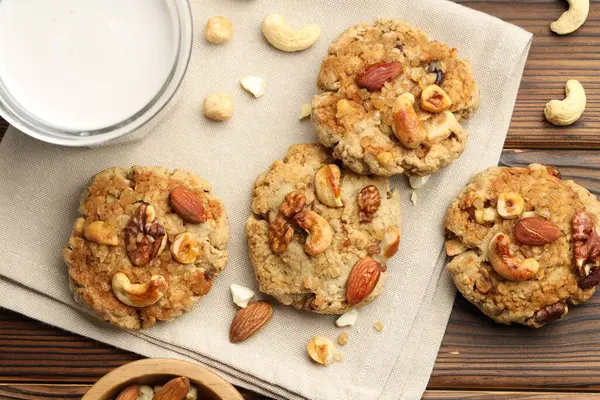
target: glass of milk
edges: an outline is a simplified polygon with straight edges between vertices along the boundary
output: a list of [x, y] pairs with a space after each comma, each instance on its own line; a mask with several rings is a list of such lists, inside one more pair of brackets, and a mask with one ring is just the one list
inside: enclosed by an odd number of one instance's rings
[[19, 130], [46, 142], [70, 146], [85, 146], [96, 145], [132, 133], [139, 136], [149, 130], [169, 108], [181, 83], [189, 61], [192, 45], [192, 19], [188, 0], [0, 0], [0, 115]]

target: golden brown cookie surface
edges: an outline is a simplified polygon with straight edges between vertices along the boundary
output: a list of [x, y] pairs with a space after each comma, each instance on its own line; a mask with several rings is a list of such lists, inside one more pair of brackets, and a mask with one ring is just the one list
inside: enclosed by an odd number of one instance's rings
[[[533, 164], [525, 168], [491, 168], [475, 176], [453, 202], [446, 215], [445, 226], [449, 239], [445, 249], [453, 258], [447, 267], [457, 287], [466, 299], [478, 307], [482, 312], [498, 322], [509, 324], [513, 322], [535, 327], [539, 327], [566, 314], [570, 304], [583, 302], [592, 296], [600, 279], [600, 270], [592, 250], [596, 247], [600, 253], [600, 241], [596, 244], [595, 227], [600, 226], [600, 205], [594, 196], [574, 182], [561, 180], [555, 168]], [[589, 247], [577, 257], [575, 248], [582, 247], [577, 241]], [[581, 216], [589, 220], [589, 230], [582, 229]], [[578, 240], [577, 231], [585, 231]]]
[[314, 96], [312, 104], [312, 119], [322, 143], [334, 150], [334, 156], [356, 172], [388, 176], [405, 172], [412, 175], [429, 175], [448, 165], [463, 152], [468, 137], [459, 121], [470, 116], [479, 106], [479, 92], [468, 62], [459, 58], [455, 49], [436, 41], [432, 41], [420, 30], [404, 22], [395, 20], [379, 20], [372, 24], [365, 23], [349, 28], [329, 47], [329, 54], [323, 61], [316, 85], [324, 92]]
[[229, 234], [226, 214], [221, 202], [210, 194], [210, 184], [188, 172], [157, 167], [135, 167], [128, 169], [114, 167], [100, 172], [83, 194], [79, 211], [82, 215], [75, 223], [68, 245], [62, 251], [68, 268], [70, 285], [76, 297], [107, 321], [126, 329], [137, 329], [151, 327], [159, 320], [170, 320], [191, 309], [211, 288], [213, 278], [220, 273], [227, 263], [227, 245]]

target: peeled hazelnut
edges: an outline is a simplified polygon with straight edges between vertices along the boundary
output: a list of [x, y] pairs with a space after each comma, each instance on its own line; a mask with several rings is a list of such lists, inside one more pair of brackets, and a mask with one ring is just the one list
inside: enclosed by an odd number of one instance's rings
[[421, 108], [427, 111], [435, 113], [439, 113], [450, 107], [452, 103], [451, 99], [445, 91], [437, 85], [433, 84], [434, 85], [430, 85], [424, 89], [421, 95]]
[[184, 232], [177, 235], [170, 247], [170, 251], [174, 259], [180, 263], [185, 264], [191, 264], [195, 262], [200, 254], [201, 249], [198, 242], [190, 232]]
[[205, 36], [206, 40], [212, 43], [217, 44], [225, 43], [231, 39], [233, 34], [233, 26], [231, 21], [225, 17], [221, 16], [212, 16], [208, 21], [206, 25], [205, 32]]
[[85, 228], [84, 233], [84, 237], [88, 240], [104, 245], [115, 246], [119, 246], [119, 239], [116, 230], [110, 225], [106, 222], [102, 221], [94, 221]]
[[233, 101], [232, 97], [228, 94], [224, 92], [220, 92], [211, 94], [205, 98], [204, 103], [204, 114], [209, 118], [218, 121], [222, 121], [230, 119], [232, 117], [234, 109]]
[[314, 361], [318, 363], [326, 366], [334, 361], [335, 346], [333, 342], [327, 338], [320, 336], [314, 336], [308, 343], [306, 348], [309, 355]]
[[340, 168], [334, 164], [322, 166], [316, 173], [314, 180], [315, 188], [317, 196], [322, 203], [330, 207], [336, 208], [343, 207], [343, 203], [341, 199], [341, 188], [340, 184], [341, 174]]
[[519, 194], [514, 192], [506, 192], [500, 194], [497, 203], [497, 210], [501, 217], [505, 219], [514, 219], [518, 217], [524, 210], [524, 201], [523, 197]]

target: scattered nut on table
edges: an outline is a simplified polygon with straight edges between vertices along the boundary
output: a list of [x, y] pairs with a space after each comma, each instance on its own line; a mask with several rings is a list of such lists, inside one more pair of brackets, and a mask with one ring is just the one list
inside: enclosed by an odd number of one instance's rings
[[337, 339], [338, 344], [343, 345], [347, 344], [348, 342], [348, 333], [346, 332], [341, 332]]
[[228, 94], [224, 92], [218, 92], [209, 95], [205, 98], [204, 103], [204, 112], [205, 116], [211, 119], [218, 121], [224, 121], [230, 119], [233, 115], [234, 108], [233, 101], [232, 97]]
[[316, 25], [312, 24], [306, 25], [298, 29], [296, 29], [286, 24], [284, 17], [278, 14], [271, 14], [264, 19], [262, 25], [262, 32], [269, 43], [276, 48], [283, 51], [290, 52], [302, 51], [314, 45], [320, 36], [320, 28]]
[[427, 176], [409, 176], [409, 181], [411, 188], [415, 189], [419, 189], [423, 187], [426, 184], [430, 177], [430, 175], [425, 175]]
[[238, 343], [244, 341], [257, 332], [271, 319], [273, 312], [273, 308], [271, 304], [263, 301], [256, 301], [248, 304], [247, 308], [242, 308], [238, 310], [231, 323], [229, 335], [229, 339], [231, 343]]
[[308, 117], [311, 116], [312, 112], [312, 107], [310, 103], [306, 103], [301, 106], [301, 110], [298, 117], [300, 120]]
[[562, 14], [559, 18], [550, 25], [551, 30], [560, 35], [565, 35], [573, 32], [583, 25], [587, 18], [589, 13], [589, 0], [567, 0], [569, 4], [569, 9]]
[[329, 339], [325, 337], [321, 336], [314, 336], [308, 343], [306, 348], [308, 353], [312, 360], [318, 363], [326, 366], [334, 361], [335, 347], [334, 343]]
[[351, 309], [353, 310], [348, 311], [339, 317], [335, 322], [336, 326], [341, 327], [349, 326], [353, 326], [356, 322], [358, 315], [358, 311], [355, 309]]
[[232, 38], [233, 32], [233, 25], [231, 21], [225, 17], [221, 16], [212, 16], [208, 21], [205, 28], [205, 36], [206, 40], [212, 43], [216, 44], [220, 44], [224, 43], [228, 41]]
[[255, 76], [246, 76], [240, 79], [240, 83], [244, 89], [252, 94], [256, 98], [258, 98], [265, 94], [266, 90], [266, 82], [263, 78]]
[[247, 307], [249, 302], [255, 294], [254, 291], [246, 287], [236, 284], [231, 284], [230, 289], [232, 294], [233, 302], [238, 306], [242, 308]]
[[551, 123], [555, 125], [563, 126], [572, 124], [578, 120], [584, 112], [586, 105], [586, 96], [584, 88], [578, 80], [567, 80], [565, 87], [566, 97], [562, 100], [552, 100], [546, 104], [544, 112], [546, 119]]

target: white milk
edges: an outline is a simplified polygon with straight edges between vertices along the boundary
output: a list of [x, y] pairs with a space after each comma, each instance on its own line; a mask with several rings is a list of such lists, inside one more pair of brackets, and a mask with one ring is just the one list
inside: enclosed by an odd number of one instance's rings
[[88, 130], [104, 128], [123, 121], [137, 113], [155, 97], [165, 83], [175, 61], [178, 36], [176, 15], [168, 0], [0, 0], [0, 79], [16, 102], [36, 117], [60, 128], [70, 130]]

